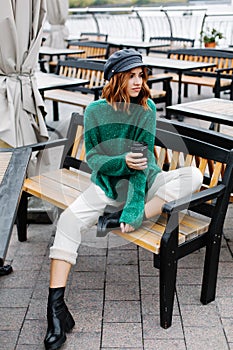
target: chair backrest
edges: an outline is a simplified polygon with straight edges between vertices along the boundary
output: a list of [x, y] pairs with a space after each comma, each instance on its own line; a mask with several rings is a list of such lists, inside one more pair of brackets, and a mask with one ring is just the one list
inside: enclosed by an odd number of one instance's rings
[[68, 48], [75, 49], [84, 50], [83, 54], [74, 55], [76, 54], [69, 55], [70, 57], [83, 58], [95, 58], [104, 59], [108, 58], [109, 52], [109, 44], [105, 42], [95, 41], [84, 41], [80, 40], [82, 41], [71, 41], [69, 44]]
[[[194, 166], [200, 169], [204, 177], [203, 183], [201, 190], [208, 188], [212, 188], [220, 183], [225, 185], [227, 188], [225, 200], [229, 202], [233, 184], [233, 141], [228, 137], [213, 131], [203, 130], [198, 129], [191, 126], [183, 129], [176, 128], [176, 125], [163, 123], [158, 122], [157, 129], [157, 133], [155, 143], [155, 154], [158, 164], [162, 169], [171, 170], [175, 169], [181, 166]], [[198, 208], [197, 212], [211, 215], [213, 207], [213, 203], [211, 202], [206, 204], [205, 208]]]
[[[84, 88], [90, 88], [102, 86], [104, 85], [104, 63], [94, 61], [90, 59], [80, 59], [78, 60], [72, 59], [68, 60], [60, 61], [58, 63], [56, 72], [57, 74], [73, 78], [86, 79], [90, 82]], [[80, 87], [80, 92], [83, 89]]]
[[169, 50], [183, 48], [193, 47], [194, 45], [195, 39], [184, 38], [180, 37], [172, 37], [160, 36], [156, 36], [154, 37], [150, 37], [149, 41], [152, 42], [154, 42], [158, 44], [164, 45], [164, 46], [156, 48], [153, 48], [149, 51], [152, 52], [161, 53], [165, 53], [169, 51]]
[[80, 35], [81, 40], [85, 40], [100, 41], [107, 41], [108, 37], [108, 34], [101, 33], [95, 32], [97, 33], [93, 32], [81, 32]]
[[91, 173], [91, 171], [87, 164], [85, 160], [86, 158], [85, 148], [84, 141], [84, 120], [83, 115], [76, 112], [72, 112], [71, 118], [66, 138], [67, 140], [64, 147], [62, 155], [60, 164], [60, 168], [69, 168], [73, 166], [77, 169], [79, 169], [88, 173]]
[[[217, 69], [229, 68], [233, 67], [233, 53], [214, 49], [198, 48], [200, 49], [194, 48], [188, 48], [186, 49], [182, 49], [172, 50], [168, 51], [168, 58], [175, 59], [193, 61], [209, 63], [214, 63], [215, 65], [214, 67], [208, 68], [203, 68], [202, 71], [213, 72]], [[228, 74], [232, 74], [232, 72], [228, 72]]]
[[[232, 138], [214, 131], [197, 128], [190, 125], [182, 126], [175, 122], [162, 120], [158, 120], [154, 151], [157, 162], [161, 169], [168, 170], [172, 170], [182, 166], [194, 166], [200, 169], [204, 177], [203, 185], [201, 189], [211, 188], [220, 183], [227, 185], [229, 189], [228, 191], [229, 197], [232, 190], [233, 176], [233, 142]], [[72, 115], [70, 124], [67, 135], [68, 140], [64, 150], [61, 162], [61, 166], [70, 167], [73, 161], [78, 162], [78, 167], [87, 172], [91, 172], [85, 161], [85, 148], [83, 138], [83, 133], [84, 129], [83, 122], [83, 116], [75, 112]], [[74, 157], [79, 160], [73, 160]]]
[[170, 120], [162, 118], [158, 118], [160, 119], [157, 119], [157, 128], [163, 129], [167, 130], [171, 132], [175, 132], [181, 135], [183, 135], [193, 138], [196, 134], [196, 138], [198, 135], [198, 139], [202, 141], [208, 141], [208, 143], [213, 144], [221, 148], [224, 148], [229, 150], [233, 149], [233, 138], [227, 134], [223, 134], [219, 132], [211, 130], [198, 127], [194, 125], [192, 125], [185, 123], [181, 123], [178, 121], [174, 120]]

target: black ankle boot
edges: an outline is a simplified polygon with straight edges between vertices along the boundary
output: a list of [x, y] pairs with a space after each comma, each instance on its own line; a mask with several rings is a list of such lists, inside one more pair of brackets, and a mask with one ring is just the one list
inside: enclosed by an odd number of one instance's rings
[[44, 340], [44, 343], [46, 350], [54, 350], [58, 349], [65, 343], [66, 339], [66, 333], [70, 331], [74, 327], [75, 323], [73, 318], [68, 309], [64, 301], [64, 297], [65, 287], [59, 288], [49, 288], [49, 293], [47, 311], [47, 318], [48, 326], [46, 336]]
[[103, 237], [107, 235], [107, 233], [114, 229], [119, 229], [120, 227], [120, 222], [119, 224], [120, 217], [122, 213], [122, 210], [120, 211], [104, 215], [99, 217], [97, 225], [97, 237]]

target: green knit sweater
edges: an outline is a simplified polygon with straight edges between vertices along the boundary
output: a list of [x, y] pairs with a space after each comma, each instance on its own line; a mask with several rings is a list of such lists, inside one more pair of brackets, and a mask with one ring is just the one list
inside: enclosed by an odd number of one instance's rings
[[[105, 99], [101, 99], [92, 103], [86, 108], [84, 116], [85, 138], [86, 155], [87, 163], [92, 170], [91, 181], [102, 188], [107, 196], [120, 202], [124, 201], [125, 205], [120, 220], [137, 228], [141, 225], [143, 219], [145, 199], [146, 192], [151, 186], [156, 176], [161, 170], [157, 165], [154, 155], [154, 143], [156, 127], [156, 107], [153, 101], [149, 99], [148, 102], [149, 110], [145, 110], [142, 106], [131, 104], [129, 112], [116, 111], [107, 103]], [[146, 142], [148, 145], [148, 167], [144, 170], [136, 170], [128, 168], [125, 159], [126, 153], [130, 152], [130, 148], [133, 141]]]

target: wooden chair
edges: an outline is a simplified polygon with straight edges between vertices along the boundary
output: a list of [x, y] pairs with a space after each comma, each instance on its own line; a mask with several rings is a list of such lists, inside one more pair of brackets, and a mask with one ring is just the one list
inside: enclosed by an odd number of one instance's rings
[[44, 94], [44, 99], [49, 100], [53, 102], [53, 116], [55, 121], [59, 120], [58, 103], [64, 103], [69, 104], [80, 107], [84, 109], [91, 101], [99, 99], [102, 89], [104, 85], [104, 63], [98, 62], [94, 62], [89, 59], [81, 59], [77, 60], [71, 60], [59, 61], [57, 67], [56, 74], [73, 78], [88, 79], [89, 83], [83, 87], [78, 87], [74, 91], [62, 89], [57, 89], [46, 91]]
[[[205, 132], [207, 141], [210, 134], [212, 145], [199, 138], [199, 130], [193, 129], [191, 138], [190, 131], [187, 136], [185, 129], [177, 131], [175, 126], [171, 121], [157, 120], [157, 133], [155, 141], [155, 154], [158, 163], [163, 170], [175, 169], [176, 167], [193, 165], [199, 168], [204, 176], [203, 185], [200, 191], [189, 197], [170, 202], [164, 205], [163, 212], [158, 221], [148, 220], [143, 222], [140, 228], [129, 234], [124, 234], [118, 230], [112, 231], [127, 241], [137, 245], [151, 252], [154, 257], [154, 266], [160, 270], [160, 323], [163, 328], [171, 327], [178, 260], [202, 248], [206, 247], [201, 296], [201, 303], [206, 304], [215, 299], [218, 264], [224, 221], [228, 206], [233, 180], [233, 151], [216, 145], [224, 144], [224, 136], [209, 130], [202, 130], [202, 138]], [[27, 208], [27, 197], [31, 195], [41, 198], [55, 205], [63, 210], [90, 185], [90, 170], [85, 161], [85, 149], [83, 143], [83, 116], [73, 113], [67, 137], [63, 142], [65, 146], [61, 162], [61, 168], [25, 180], [18, 215], [20, 222], [18, 233], [20, 241], [27, 240], [26, 226]]]
[[[188, 95], [188, 86], [189, 84], [198, 86], [198, 94], [202, 93], [201, 92], [201, 87], [204, 86], [211, 87], [216, 98], [220, 97], [221, 92], [230, 91], [230, 99], [233, 100], [233, 81], [232, 77], [233, 71], [233, 53], [222, 50], [209, 49], [203, 48], [198, 49], [194, 48], [189, 48], [183, 49], [172, 50], [168, 52], [168, 58], [175, 59], [190, 61], [201, 62], [207, 62], [216, 64], [211, 68], [205, 68], [193, 71], [182, 75], [182, 82], [184, 85], [184, 96], [187, 97]], [[178, 82], [179, 80], [177, 74], [172, 74], [168, 73], [173, 76], [172, 82]]]
[[84, 54], [75, 55], [73, 54], [68, 57], [80, 59], [81, 58], [91, 58], [104, 59], [108, 58], [109, 54], [109, 45], [107, 42], [93, 41], [82, 41], [78, 40], [80, 41], [70, 41], [68, 48], [75, 49], [84, 50]]

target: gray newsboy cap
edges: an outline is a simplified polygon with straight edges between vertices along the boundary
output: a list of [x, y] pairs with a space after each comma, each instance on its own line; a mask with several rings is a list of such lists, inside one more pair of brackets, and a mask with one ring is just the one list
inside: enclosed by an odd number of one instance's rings
[[104, 66], [104, 78], [109, 81], [111, 78], [115, 73], [124, 72], [140, 66], [145, 66], [145, 65], [142, 60], [142, 55], [137, 51], [133, 49], [124, 49], [115, 52], [109, 57]]

